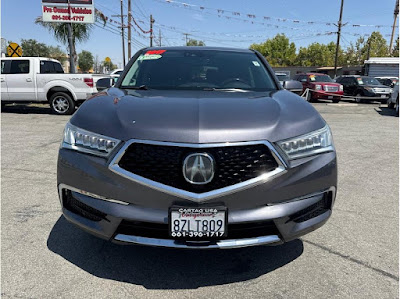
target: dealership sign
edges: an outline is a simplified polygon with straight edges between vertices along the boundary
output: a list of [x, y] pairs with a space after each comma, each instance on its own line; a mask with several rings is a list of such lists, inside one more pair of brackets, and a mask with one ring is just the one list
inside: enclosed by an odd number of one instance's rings
[[42, 0], [42, 14], [43, 22], [57, 22], [80, 23], [95, 23], [95, 15], [94, 0]]

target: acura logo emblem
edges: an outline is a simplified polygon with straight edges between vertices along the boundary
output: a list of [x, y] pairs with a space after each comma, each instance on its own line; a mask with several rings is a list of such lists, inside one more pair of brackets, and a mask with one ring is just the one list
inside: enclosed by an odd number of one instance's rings
[[199, 185], [204, 184], [211, 182], [214, 176], [214, 162], [213, 158], [209, 155], [205, 153], [194, 153], [196, 154], [191, 154], [186, 157], [183, 164], [183, 173], [185, 180], [193, 184]]

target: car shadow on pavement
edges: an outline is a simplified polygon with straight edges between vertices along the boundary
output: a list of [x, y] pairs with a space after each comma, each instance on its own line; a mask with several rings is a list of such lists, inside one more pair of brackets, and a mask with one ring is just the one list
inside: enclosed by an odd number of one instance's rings
[[68, 222], [62, 215], [50, 233], [47, 243], [48, 248], [52, 251], [78, 267], [98, 277], [139, 285], [149, 289], [194, 289], [205, 286], [218, 285], [251, 280], [259, 277], [277, 269], [293, 261], [303, 253], [303, 241], [297, 240], [278, 246], [263, 246], [226, 250], [185, 250], [149, 247], [133, 245], [119, 245], [99, 239], [81, 230]]
[[18, 104], [14, 105], [6, 105], [1, 108], [1, 112], [4, 113], [28, 114], [53, 114], [51, 110], [49, 105], [31, 105]]
[[396, 116], [396, 112], [395, 109], [393, 109], [386, 107], [378, 107], [380, 108], [375, 108], [375, 111], [381, 115], [382, 116]]

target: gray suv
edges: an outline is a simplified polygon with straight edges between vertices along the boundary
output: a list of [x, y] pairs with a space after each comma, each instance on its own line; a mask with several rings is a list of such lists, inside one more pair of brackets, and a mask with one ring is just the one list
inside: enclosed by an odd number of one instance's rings
[[300, 97], [283, 89], [267, 62], [259, 53], [251, 50], [203, 47], [167, 47], [141, 49], [130, 61], [115, 86], [111, 88], [109, 79], [102, 79], [97, 88], [109, 87], [85, 102], [66, 125], [62, 145], [59, 151], [57, 184], [64, 217], [81, 228], [97, 236], [113, 242], [179, 248], [232, 248], [268, 244], [275, 245], [295, 239], [322, 226], [331, 215], [337, 188], [337, 173], [336, 154], [329, 126], [314, 108]]

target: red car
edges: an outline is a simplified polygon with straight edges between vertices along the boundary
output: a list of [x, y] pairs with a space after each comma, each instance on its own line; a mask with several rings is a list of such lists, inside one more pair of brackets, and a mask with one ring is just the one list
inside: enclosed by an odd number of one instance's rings
[[311, 101], [319, 99], [330, 99], [335, 103], [339, 102], [343, 94], [343, 87], [340, 83], [335, 83], [329, 76], [325, 74], [315, 73], [305, 73], [301, 74], [297, 74], [293, 79], [299, 81], [303, 84], [303, 93], [307, 88], [311, 91], [307, 95], [307, 101], [311, 102]]

